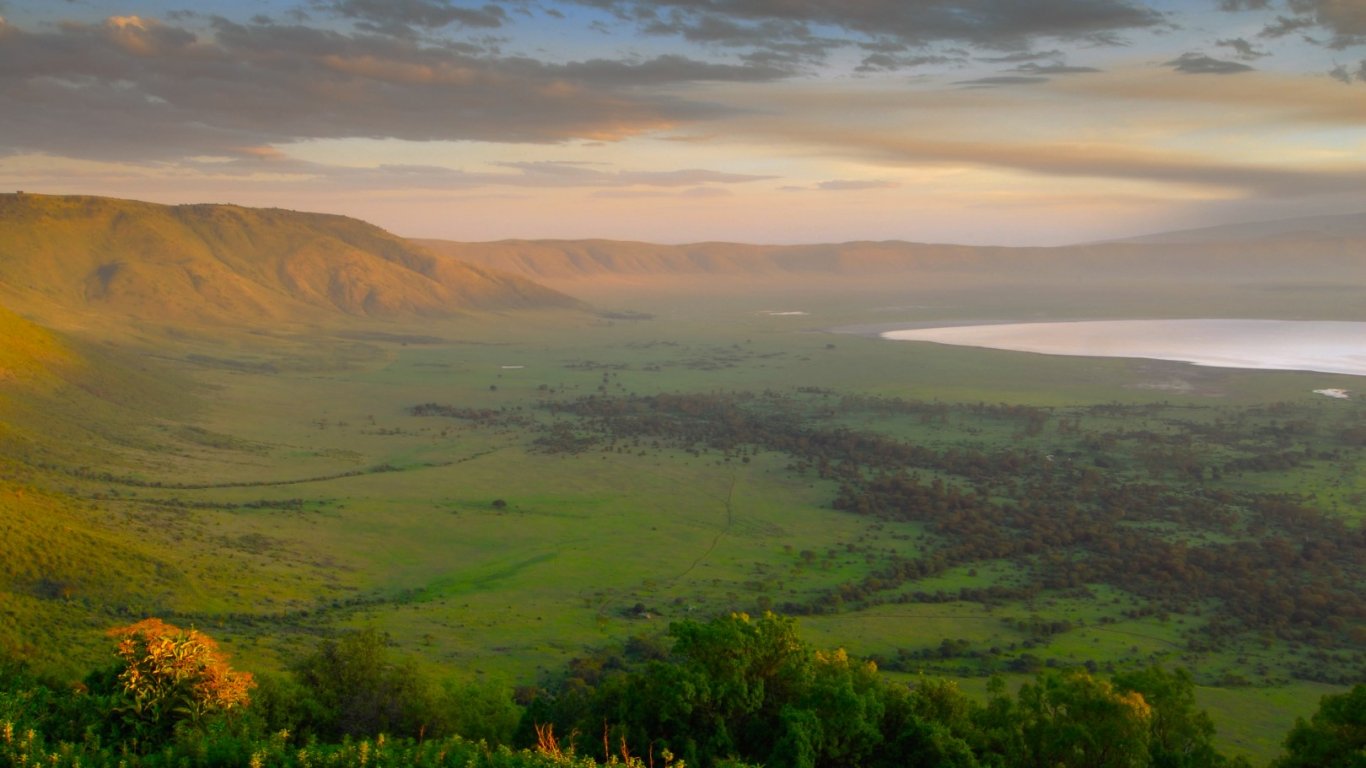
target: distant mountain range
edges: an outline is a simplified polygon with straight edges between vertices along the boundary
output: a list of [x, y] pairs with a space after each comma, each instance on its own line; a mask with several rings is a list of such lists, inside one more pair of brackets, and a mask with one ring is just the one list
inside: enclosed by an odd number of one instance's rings
[[941, 245], [894, 241], [788, 246], [770, 246], [717, 243], [669, 245], [598, 240], [569, 241], [517, 240], [481, 243], [417, 240], [429, 250], [466, 262], [513, 273], [571, 292], [579, 285], [612, 277], [643, 279], [712, 275], [730, 280], [801, 278], [875, 278], [881, 280], [939, 281], [955, 279], [1016, 281], [1173, 280], [1204, 282], [1318, 282], [1366, 284], [1366, 214], [1353, 216], [1321, 217], [1210, 228], [1110, 242], [1048, 248]]
[[517, 276], [440, 257], [372, 225], [347, 217], [225, 205], [163, 205], [95, 197], [20, 194], [0, 194], [0, 303], [55, 327], [82, 328], [117, 317], [168, 324], [223, 323], [252, 325], [296, 321], [319, 321], [333, 315], [384, 317], [452, 315], [473, 310], [580, 306], [576, 300]]
[[1319, 240], [1356, 239], [1366, 237], [1366, 213], [1341, 215], [1328, 215], [1241, 223], [1168, 232], [1116, 240], [1111, 242], [1139, 244], [1192, 244], [1218, 242], [1245, 242], [1263, 240]]

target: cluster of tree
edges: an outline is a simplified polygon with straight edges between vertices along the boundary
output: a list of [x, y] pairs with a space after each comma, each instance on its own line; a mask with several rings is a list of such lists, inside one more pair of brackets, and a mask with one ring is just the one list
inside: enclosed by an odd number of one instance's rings
[[[437, 685], [412, 663], [393, 659], [383, 635], [369, 630], [326, 641], [282, 675], [259, 677], [233, 669], [210, 637], [152, 619], [114, 630], [116, 664], [91, 674], [78, 687], [61, 686], [34, 676], [11, 661], [0, 665], [0, 763], [11, 765], [158, 767], [181, 766], [365, 766], [370, 765], [594, 768], [598, 765], [648, 766], [927, 766], [1095, 766], [1172, 768], [1241, 765], [1217, 752], [1209, 717], [1195, 708], [1190, 674], [1151, 668], [1100, 679], [1082, 670], [1046, 673], [1011, 694], [996, 680], [985, 703], [973, 702], [948, 681], [923, 679], [910, 686], [884, 680], [873, 664], [852, 659], [842, 651], [815, 651], [800, 640], [792, 619], [733, 615], [671, 625], [667, 640], [632, 639], [621, 651], [576, 660], [558, 682], [526, 692], [525, 709], [513, 703], [509, 692], [490, 686]], [[1273, 768], [1359, 768], [1366, 743], [1366, 684], [1325, 699], [1314, 717], [1297, 723], [1285, 740], [1286, 751]]]
[[[972, 701], [947, 680], [922, 679], [909, 686], [882, 679], [874, 665], [849, 658], [843, 651], [825, 652], [809, 648], [797, 636], [792, 620], [768, 614], [758, 619], [735, 613], [705, 622], [681, 621], [670, 626], [671, 647], [636, 639], [619, 653], [578, 660], [565, 677], [530, 701], [523, 723], [552, 723], [558, 733], [571, 733], [579, 751], [603, 757], [617, 751], [648, 755], [677, 754], [689, 765], [729, 765], [739, 762], [799, 768], [846, 766], [996, 766], [1187, 767], [1244, 765], [1215, 749], [1211, 719], [1195, 707], [1193, 679], [1185, 670], [1140, 669], [1102, 679], [1082, 669], [1046, 672], [1013, 694], [996, 678], [985, 702]], [[1326, 699], [1312, 721], [1298, 723], [1286, 741], [1288, 753], [1274, 764], [1278, 768], [1357, 766], [1366, 737], [1366, 685]]]
[[413, 406], [409, 410], [411, 415], [421, 417], [442, 417], [473, 422], [485, 426], [525, 426], [530, 424], [530, 418], [505, 408], [496, 409], [486, 408], [474, 408], [441, 404], [430, 402]]
[[[857, 412], [917, 414], [931, 420], [949, 414], [1005, 421], [1021, 434], [1038, 433], [1052, 412], [1026, 406], [950, 405], [874, 397], [744, 392], [583, 398], [546, 404], [558, 419], [536, 443], [549, 452], [665, 446], [683, 450], [719, 450], [729, 455], [762, 449], [790, 454], [796, 471], [811, 470], [840, 484], [834, 508], [885, 519], [928, 523], [936, 544], [917, 559], [898, 559], [807, 604], [784, 604], [784, 611], [806, 613], [914, 597], [905, 584], [956, 566], [1005, 559], [1028, 577], [1023, 585], [989, 597], [1032, 597], [1044, 591], [1104, 582], [1156, 603], [1165, 611], [1193, 610], [1213, 600], [1218, 606], [1201, 645], [1219, 644], [1227, 633], [1267, 632], [1323, 648], [1360, 649], [1359, 627], [1366, 618], [1366, 529], [1352, 527], [1297, 500], [1273, 494], [1231, 490], [1203, 484], [1201, 465], [1182, 469], [1185, 484], [1136, 475], [1132, 468], [1153, 463], [1152, 455], [1190, 454], [1190, 432], [1067, 436], [1074, 446], [1096, 441], [1110, 452], [1131, 451], [1124, 461], [1057, 460], [1037, 447], [1010, 445], [987, 448], [960, 443], [938, 446], [918, 444], [877, 433], [819, 426], [824, 416]], [[1241, 424], [1231, 418], [1213, 430], [1242, 434], [1287, 434], [1282, 412]], [[1161, 406], [1095, 406], [1108, 418], [1153, 416]], [[1360, 670], [1342, 669], [1340, 681], [1360, 678]], [[1078, 418], [1064, 421], [1079, 433]], [[1293, 434], [1314, 430], [1301, 424]]]

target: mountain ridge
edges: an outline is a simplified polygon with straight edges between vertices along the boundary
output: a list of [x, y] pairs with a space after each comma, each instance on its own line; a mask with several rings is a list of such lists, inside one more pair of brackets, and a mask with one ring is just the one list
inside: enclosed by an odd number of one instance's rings
[[415, 241], [432, 251], [471, 263], [511, 272], [572, 292], [578, 283], [614, 277], [646, 279], [685, 276], [723, 276], [735, 279], [765, 278], [837, 277], [841, 278], [983, 276], [1029, 280], [1042, 278], [1144, 280], [1160, 277], [1185, 278], [1200, 281], [1302, 281], [1311, 279], [1366, 284], [1366, 261], [1359, 256], [1366, 247], [1366, 229], [1359, 235], [1319, 238], [1274, 237], [1250, 240], [1233, 238], [1195, 242], [1111, 242], [1049, 247], [976, 246], [885, 241], [862, 241], [806, 245], [752, 245], [729, 243], [670, 245], [600, 240], [509, 240], [481, 243], [463, 243], [425, 239]]
[[214, 204], [168, 206], [113, 198], [19, 194], [0, 195], [0, 297], [8, 307], [55, 327], [93, 327], [115, 317], [169, 324], [226, 323], [250, 325], [325, 321], [329, 316], [388, 317], [452, 316], [474, 311], [583, 306], [575, 299], [517, 276], [443, 258], [370, 224], [343, 216]]

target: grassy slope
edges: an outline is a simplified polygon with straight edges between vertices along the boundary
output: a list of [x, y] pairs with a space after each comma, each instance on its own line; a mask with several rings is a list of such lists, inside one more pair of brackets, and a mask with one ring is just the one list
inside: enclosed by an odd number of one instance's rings
[[45, 319], [54, 326], [98, 330], [113, 317], [172, 327], [208, 323], [277, 327], [284, 322], [319, 322], [336, 313], [375, 317], [449, 315], [476, 309], [575, 306], [574, 300], [523, 279], [435, 256], [368, 224], [344, 217], [229, 206], [166, 206], [103, 198], [0, 194], [0, 293], [11, 307]]
[[128, 442], [153, 411], [165, 416], [189, 413], [172, 380], [145, 374], [133, 359], [70, 341], [0, 308], [0, 452], [0, 646], [67, 673], [80, 673], [103, 658], [94, 650], [103, 631], [127, 615], [201, 602], [195, 588], [156, 545], [141, 540], [137, 533], [115, 523], [104, 506], [72, 492], [63, 468], [114, 462], [117, 444]]

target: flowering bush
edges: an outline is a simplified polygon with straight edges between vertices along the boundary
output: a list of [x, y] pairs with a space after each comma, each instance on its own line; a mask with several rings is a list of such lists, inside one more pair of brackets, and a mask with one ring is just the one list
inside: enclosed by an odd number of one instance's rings
[[117, 677], [125, 702], [118, 710], [139, 736], [164, 735], [180, 723], [198, 724], [209, 715], [233, 712], [249, 704], [249, 690], [255, 685], [251, 674], [233, 670], [211, 638], [193, 629], [184, 630], [154, 617], [112, 630], [109, 634], [118, 639], [117, 653], [125, 665]]

